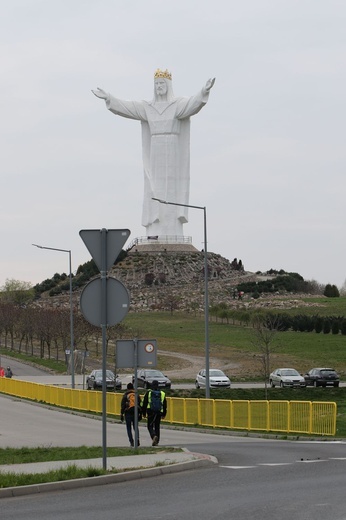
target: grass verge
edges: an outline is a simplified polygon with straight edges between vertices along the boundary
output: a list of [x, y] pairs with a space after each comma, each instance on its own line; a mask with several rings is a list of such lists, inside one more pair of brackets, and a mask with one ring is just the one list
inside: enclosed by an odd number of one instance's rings
[[[102, 458], [103, 452], [102, 447], [90, 447], [82, 446], [80, 447], [47, 447], [29, 448], [25, 447], [18, 449], [10, 448], [0, 449], [0, 459], [2, 465], [6, 465], [54, 461], [79, 460], [95, 458]], [[118, 473], [119, 471], [114, 468], [106, 471], [101, 468], [97, 468], [92, 465], [82, 468], [71, 462], [67, 467], [42, 473], [30, 473], [0, 472], [0, 488], [4, 488], [53, 482], [92, 477], [113, 473]], [[156, 448], [146, 447], [135, 450], [128, 448], [107, 448], [107, 457], [117, 457], [141, 454], [146, 454], [157, 453], [158, 451], [169, 452], [176, 452], [181, 450], [177, 448]]]

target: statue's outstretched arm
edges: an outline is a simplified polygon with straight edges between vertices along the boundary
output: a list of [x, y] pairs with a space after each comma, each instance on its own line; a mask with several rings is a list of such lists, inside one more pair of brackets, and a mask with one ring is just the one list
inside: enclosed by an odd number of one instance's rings
[[213, 86], [215, 82], [215, 79], [217, 78], [210, 78], [206, 83], [204, 87], [203, 86], [203, 91], [204, 89], [205, 93], [208, 93], [210, 91]]
[[107, 93], [103, 90], [99, 88], [96, 89], [98, 90], [92, 90], [92, 91], [95, 96], [105, 100], [109, 99], [109, 94]]

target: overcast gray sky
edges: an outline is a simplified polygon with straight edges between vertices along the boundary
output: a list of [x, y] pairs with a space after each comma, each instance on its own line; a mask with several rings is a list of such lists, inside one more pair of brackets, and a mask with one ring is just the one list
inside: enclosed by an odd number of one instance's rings
[[[345, 217], [346, 25], [346, 2], [342, 0], [178, 0], [171, 2], [152, 0], [117, 1], [113, 0], [2, 0], [0, 4], [1, 120], [0, 286], [9, 278], [38, 283], [58, 272], [68, 272], [68, 254], [34, 248], [31, 243], [72, 250], [73, 270], [91, 258], [79, 235], [81, 229], [131, 229], [130, 241], [146, 234], [141, 222], [143, 184], [140, 123], [115, 116], [106, 110], [104, 103], [92, 94], [90, 90], [100, 87], [121, 98], [150, 100], [153, 95], [153, 73], [158, 67], [172, 71], [175, 96], [194, 95], [210, 77], [217, 77], [206, 108], [191, 119], [191, 171], [190, 204], [207, 207], [208, 250], [230, 259], [241, 258], [247, 271], [282, 269], [300, 273], [305, 279], [342, 285], [346, 277]], [[183, 229], [197, 248], [203, 248], [203, 211], [190, 210], [190, 221]]]

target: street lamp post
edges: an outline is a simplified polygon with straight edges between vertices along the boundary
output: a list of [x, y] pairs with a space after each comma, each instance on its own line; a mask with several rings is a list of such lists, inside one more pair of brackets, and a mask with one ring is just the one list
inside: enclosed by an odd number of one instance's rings
[[208, 270], [207, 247], [207, 231], [206, 206], [200, 206], [184, 204], [173, 202], [169, 202], [161, 199], [155, 198], [151, 199], [160, 203], [165, 204], [185, 207], [203, 210], [204, 214], [204, 273], [205, 295], [205, 358], [206, 380], [206, 384], [205, 395], [206, 399], [210, 399], [210, 389], [209, 366], [209, 313], [208, 280]]
[[42, 246], [36, 244], [32, 244], [32, 245], [41, 249], [44, 249], [56, 251], [65, 252], [69, 254], [69, 285], [70, 307], [70, 344], [71, 366], [71, 386], [74, 390], [75, 386], [74, 355], [74, 335], [73, 312], [72, 289], [72, 267], [71, 254], [71, 250], [62, 249]]

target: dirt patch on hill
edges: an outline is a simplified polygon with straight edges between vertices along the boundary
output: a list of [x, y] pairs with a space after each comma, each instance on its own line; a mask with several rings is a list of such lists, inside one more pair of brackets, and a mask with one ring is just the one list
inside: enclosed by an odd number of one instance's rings
[[[210, 368], [217, 368], [223, 370], [231, 379], [235, 378], [238, 380], [254, 380], [262, 377], [262, 366], [260, 357], [255, 354], [235, 350], [231, 352], [232, 361], [219, 357], [210, 356], [209, 360]], [[173, 352], [157, 351], [165, 367], [162, 371], [171, 379], [176, 379], [194, 380], [198, 371], [205, 367], [205, 357], [179, 353], [181, 352]], [[276, 354], [272, 354], [271, 358], [273, 366], [290, 366], [295, 362], [288, 356]]]

